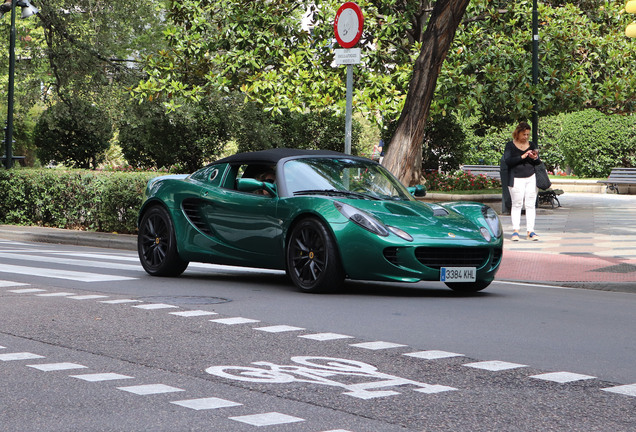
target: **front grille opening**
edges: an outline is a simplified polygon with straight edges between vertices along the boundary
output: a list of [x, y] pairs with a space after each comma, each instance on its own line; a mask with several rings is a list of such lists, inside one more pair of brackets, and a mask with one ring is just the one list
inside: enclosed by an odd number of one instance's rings
[[490, 258], [490, 248], [462, 247], [453, 247], [449, 248], [435, 247], [418, 247], [415, 251], [416, 258], [422, 264], [428, 267], [438, 269], [442, 267], [473, 267], [480, 268], [486, 265]]
[[392, 264], [397, 266], [399, 265], [398, 254], [398, 248], [396, 247], [388, 247], [390, 248], [385, 248], [383, 252], [385, 259], [386, 259]]

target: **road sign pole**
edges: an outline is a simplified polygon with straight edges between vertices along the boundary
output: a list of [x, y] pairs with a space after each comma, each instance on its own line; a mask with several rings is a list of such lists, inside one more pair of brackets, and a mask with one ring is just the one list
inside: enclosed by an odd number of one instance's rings
[[361, 37], [364, 19], [361, 10], [358, 5], [352, 2], [345, 2], [338, 10], [334, 22], [334, 33], [336, 39], [343, 50], [336, 50], [336, 64], [347, 64], [346, 91], [345, 133], [345, 154], [351, 154], [352, 122], [352, 98], [353, 76], [353, 64], [360, 63], [360, 49], [351, 50], [349, 49], [355, 46]]
[[353, 65], [347, 65], [346, 90], [346, 104], [345, 127], [345, 154], [351, 154], [352, 123], [352, 98], [353, 76]]

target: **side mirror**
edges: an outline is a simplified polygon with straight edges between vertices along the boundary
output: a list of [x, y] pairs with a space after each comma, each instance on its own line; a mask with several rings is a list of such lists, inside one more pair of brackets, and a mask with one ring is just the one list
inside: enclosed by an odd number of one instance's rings
[[243, 179], [239, 179], [237, 183], [237, 190], [243, 192], [253, 193], [264, 190], [268, 192], [270, 196], [277, 196], [276, 186], [274, 183], [264, 182], [251, 178], [247, 178]]
[[407, 188], [408, 192], [412, 195], [416, 197], [422, 197], [426, 196], [426, 187], [423, 185], [415, 185], [417, 186], [409, 187]]

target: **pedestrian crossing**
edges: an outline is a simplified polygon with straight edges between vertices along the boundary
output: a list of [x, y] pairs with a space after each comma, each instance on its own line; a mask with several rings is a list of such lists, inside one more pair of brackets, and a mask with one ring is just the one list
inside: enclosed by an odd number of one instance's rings
[[[57, 252], [47, 248], [35, 249], [31, 247], [19, 248], [19, 242], [0, 242], [0, 274], [26, 275], [47, 278], [60, 279], [81, 282], [106, 282], [127, 281], [139, 278], [143, 271], [135, 255], [131, 254], [124, 255], [102, 254], [85, 254], [74, 252]], [[78, 271], [77, 268], [86, 269], [86, 271]]]
[[[63, 246], [52, 247], [47, 245], [35, 249], [33, 245], [7, 240], [0, 240], [0, 275], [5, 274], [4, 278], [8, 278], [12, 275], [26, 275], [38, 277], [89, 283], [130, 281], [147, 277], [139, 261], [137, 254], [133, 252], [81, 252], [70, 250], [60, 250]], [[188, 267], [188, 272], [194, 271], [219, 274], [257, 273], [268, 274], [282, 274], [283, 271], [252, 268], [240, 268], [229, 266], [191, 262]]]

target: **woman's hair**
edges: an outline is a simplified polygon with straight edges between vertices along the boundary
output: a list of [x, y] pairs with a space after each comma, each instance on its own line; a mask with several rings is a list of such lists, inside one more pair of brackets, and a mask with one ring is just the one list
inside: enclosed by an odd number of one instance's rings
[[518, 124], [512, 135], [513, 139], [517, 139], [520, 133], [526, 130], [531, 130], [530, 126], [527, 122], [523, 121]]

